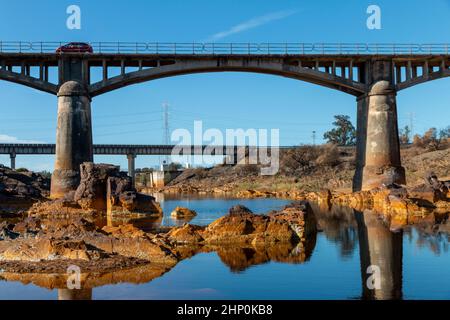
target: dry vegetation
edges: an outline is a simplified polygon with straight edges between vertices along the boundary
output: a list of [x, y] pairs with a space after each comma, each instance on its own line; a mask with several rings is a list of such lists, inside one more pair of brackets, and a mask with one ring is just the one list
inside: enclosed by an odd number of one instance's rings
[[[169, 187], [181, 187], [186, 190], [193, 189], [201, 191], [210, 191], [214, 189], [229, 191], [253, 190], [270, 191], [282, 191], [293, 190], [316, 191], [326, 188], [334, 190], [351, 188], [352, 180], [355, 168], [355, 147], [338, 147], [331, 144], [316, 146], [303, 146], [296, 149], [287, 150], [280, 153], [280, 170], [275, 176], [260, 176], [260, 165], [219, 165], [212, 168], [198, 168], [186, 170], [183, 174], [169, 184]], [[446, 142], [440, 144], [437, 151], [426, 142], [417, 143], [417, 138], [416, 143], [402, 147], [401, 152], [403, 164], [406, 170], [408, 185], [414, 185], [422, 182], [424, 175], [431, 170], [442, 178], [450, 176], [450, 144]]]

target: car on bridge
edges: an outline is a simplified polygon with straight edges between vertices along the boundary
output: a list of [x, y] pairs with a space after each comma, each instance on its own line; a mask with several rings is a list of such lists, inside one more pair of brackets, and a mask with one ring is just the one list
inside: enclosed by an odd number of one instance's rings
[[56, 49], [56, 53], [93, 53], [93, 49], [91, 45], [87, 43], [79, 42], [71, 42], [69, 43], [61, 46]]

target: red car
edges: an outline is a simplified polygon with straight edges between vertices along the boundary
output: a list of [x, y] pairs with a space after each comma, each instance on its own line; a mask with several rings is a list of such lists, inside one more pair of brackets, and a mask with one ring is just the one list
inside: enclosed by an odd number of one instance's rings
[[69, 43], [59, 47], [56, 49], [56, 53], [93, 53], [93, 49], [91, 45], [87, 43], [77, 42], [71, 42]]

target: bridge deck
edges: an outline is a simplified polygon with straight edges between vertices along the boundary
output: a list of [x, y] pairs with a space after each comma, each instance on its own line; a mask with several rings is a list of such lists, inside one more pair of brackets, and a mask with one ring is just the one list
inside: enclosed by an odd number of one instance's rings
[[[211, 148], [213, 146], [186, 146], [164, 145], [122, 145], [98, 144], [93, 146], [94, 150], [94, 154], [101, 155], [126, 155], [130, 154], [139, 155], [171, 155], [175, 146], [189, 154], [196, 155], [202, 155], [207, 147]], [[48, 155], [55, 154], [55, 144], [0, 144], [0, 154], [25, 154]], [[234, 146], [216, 146], [223, 149], [223, 154], [226, 154], [227, 148], [233, 148], [230, 150], [236, 151], [238, 147]], [[284, 149], [295, 148], [292, 146], [284, 146], [275, 148]]]

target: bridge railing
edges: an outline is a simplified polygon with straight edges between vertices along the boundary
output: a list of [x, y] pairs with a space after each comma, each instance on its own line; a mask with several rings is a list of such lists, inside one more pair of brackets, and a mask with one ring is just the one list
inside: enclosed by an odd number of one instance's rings
[[[360, 55], [395, 54], [409, 55], [432, 54], [449, 54], [450, 48], [450, 44], [403, 44], [381, 43], [370, 44], [360, 43], [195, 43], [143, 42], [89, 42], [93, 49], [94, 53], [111, 53], [118, 54], [122, 53], [149, 54], [173, 54], [224, 55], [237, 54], [268, 55], [272, 54], [281, 55], [317, 55], [324, 54], [349, 55], [347, 54]], [[0, 41], [0, 52], [5, 53], [54, 53], [56, 49], [68, 42], [34, 42], [12, 41]]]

